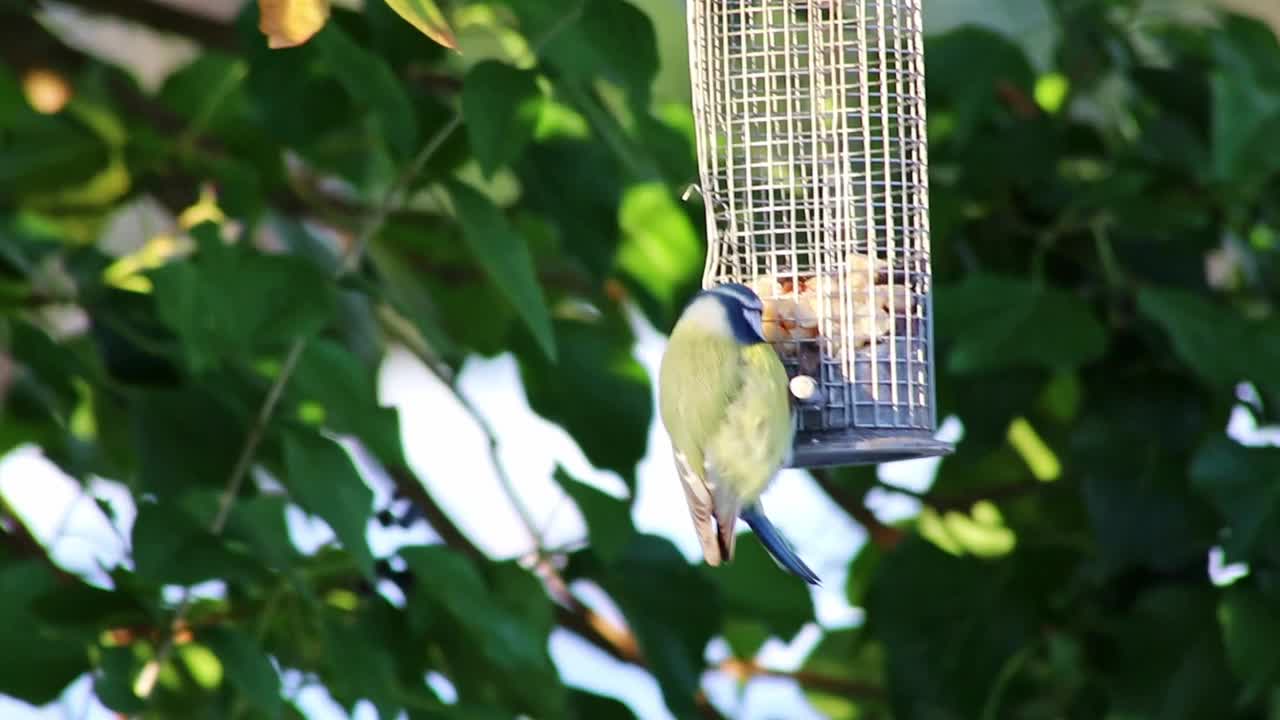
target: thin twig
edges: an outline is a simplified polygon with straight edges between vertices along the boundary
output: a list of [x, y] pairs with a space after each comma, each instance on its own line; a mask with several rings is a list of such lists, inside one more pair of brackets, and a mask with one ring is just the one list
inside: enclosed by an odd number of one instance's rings
[[431, 137], [390, 188], [346, 256], [345, 262], [340, 265], [339, 275], [356, 270], [367, 246], [383, 225], [398, 201], [399, 197], [449, 137], [462, 124], [462, 114], [456, 111], [449, 120]]
[[878, 685], [804, 670], [786, 671], [764, 667], [751, 660], [730, 659], [721, 663], [718, 669], [739, 680], [746, 680], [756, 677], [771, 677], [792, 679], [807, 689], [816, 690], [845, 697], [854, 700], [867, 700], [882, 701], [886, 699], [885, 689]]
[[969, 492], [953, 494], [940, 494], [928, 493], [923, 500], [924, 504], [940, 513], [956, 510], [968, 512], [974, 504], [983, 501], [996, 501], [1010, 499], [1037, 492], [1049, 488], [1052, 484], [1034, 480], [1026, 480], [973, 490]]
[[545, 545], [544, 537], [531, 512], [520, 497], [512, 480], [506, 470], [498, 453], [499, 443], [495, 432], [480, 412], [457, 388], [452, 388], [455, 396], [480, 427], [487, 439], [489, 452], [499, 483], [515, 510], [526, 530], [535, 544], [535, 551], [540, 557], [543, 553]]
[[294, 340], [289, 349], [285, 359], [261, 406], [230, 475], [220, 501], [218, 510], [209, 530], [216, 535], [223, 533], [235, 500], [238, 496], [258, 448], [285, 387], [292, 375], [308, 342], [303, 336]]
[[870, 509], [866, 507], [861, 498], [856, 496], [833, 478], [825, 469], [817, 468], [811, 470], [811, 474], [832, 499], [838, 505], [866, 530], [872, 543], [877, 547], [885, 550], [893, 548], [907, 535], [904, 531], [881, 522]]
[[885, 492], [890, 493], [901, 494], [922, 502], [927, 502], [927, 494], [916, 491], [912, 489], [891, 484], [877, 478], [872, 481], [873, 486]]

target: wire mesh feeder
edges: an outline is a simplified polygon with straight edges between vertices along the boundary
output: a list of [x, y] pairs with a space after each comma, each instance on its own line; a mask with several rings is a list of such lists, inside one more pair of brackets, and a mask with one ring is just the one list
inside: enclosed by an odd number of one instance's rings
[[708, 250], [703, 287], [738, 281], [753, 287], [765, 302], [765, 334], [788, 368], [800, 412], [793, 467], [862, 464], [947, 454], [952, 446], [936, 440], [929, 253], [927, 156], [920, 0], [688, 0], [690, 58], [701, 187], [707, 214]]

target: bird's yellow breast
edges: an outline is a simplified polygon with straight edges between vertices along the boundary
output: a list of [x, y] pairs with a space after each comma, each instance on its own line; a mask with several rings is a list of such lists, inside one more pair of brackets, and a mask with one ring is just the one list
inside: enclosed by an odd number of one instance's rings
[[776, 353], [768, 344], [760, 343], [739, 348], [740, 361], [744, 369], [741, 389], [727, 413], [721, 428], [712, 438], [709, 449], [720, 475], [729, 479], [738, 495], [748, 504], [754, 501], [767, 487], [786, 458], [793, 441], [793, 427], [790, 412], [786, 372]]

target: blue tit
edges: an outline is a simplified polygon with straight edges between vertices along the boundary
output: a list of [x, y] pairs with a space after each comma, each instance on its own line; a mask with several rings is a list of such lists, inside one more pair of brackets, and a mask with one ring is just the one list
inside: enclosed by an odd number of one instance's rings
[[776, 562], [784, 569], [815, 585], [820, 582], [765, 515], [759, 499], [781, 467], [790, 462], [795, 424], [791, 408], [786, 371], [774, 349], [764, 340], [762, 319], [763, 303], [757, 294], [742, 284], [723, 284], [697, 294], [683, 311], [669, 338], [659, 372], [660, 415], [672, 442], [677, 470], [706, 562], [714, 567], [732, 559], [735, 543], [735, 522], [739, 517], [747, 523]]

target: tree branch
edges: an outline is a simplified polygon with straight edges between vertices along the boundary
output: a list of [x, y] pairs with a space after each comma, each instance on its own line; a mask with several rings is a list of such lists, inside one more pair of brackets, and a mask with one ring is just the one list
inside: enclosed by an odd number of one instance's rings
[[951, 495], [945, 494], [928, 493], [923, 498], [924, 503], [939, 513], [943, 513], [954, 510], [967, 511], [976, 503], [983, 501], [995, 501], [1011, 499], [1036, 492], [1047, 487], [1047, 483], [1036, 480], [1023, 481]]
[[851, 492], [834, 479], [826, 468], [815, 468], [810, 471], [819, 484], [836, 503], [868, 532], [871, 542], [877, 547], [883, 550], [890, 550], [905, 538], [906, 532], [881, 522], [864, 504], [862, 498]]
[[791, 679], [808, 689], [816, 690], [856, 700], [884, 701], [886, 697], [885, 689], [878, 685], [807, 671], [800, 670], [791, 672], [766, 668], [753, 661], [730, 659], [721, 663], [720, 670], [740, 680], [748, 680], [754, 677], [773, 677]]
[[427, 491], [421, 480], [409, 468], [402, 466], [391, 466], [386, 468], [400, 495], [408, 499], [421, 513], [447, 546], [459, 551], [473, 559], [484, 559], [485, 555], [460, 529]]

